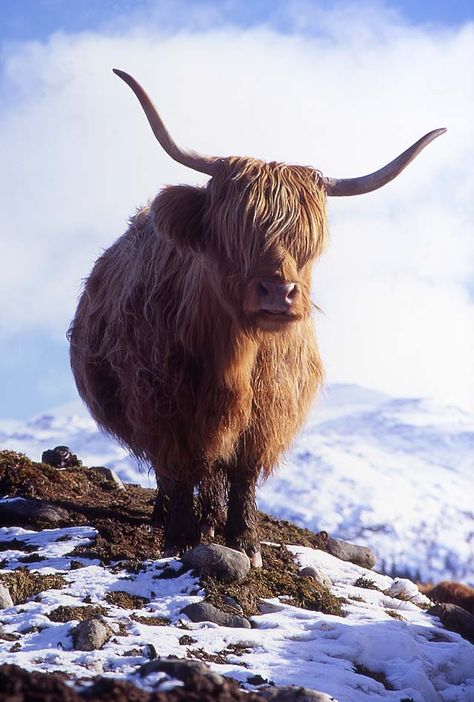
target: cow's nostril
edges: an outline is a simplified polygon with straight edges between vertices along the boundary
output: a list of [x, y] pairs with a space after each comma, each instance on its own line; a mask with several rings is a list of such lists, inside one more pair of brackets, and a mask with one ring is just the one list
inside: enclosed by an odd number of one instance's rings
[[298, 292], [298, 288], [296, 283], [292, 284], [287, 285], [286, 297], [286, 301], [292, 302], [295, 298], [296, 297]]
[[262, 298], [267, 297], [270, 295], [270, 290], [264, 283], [260, 282], [258, 284], [258, 292], [259, 294]]

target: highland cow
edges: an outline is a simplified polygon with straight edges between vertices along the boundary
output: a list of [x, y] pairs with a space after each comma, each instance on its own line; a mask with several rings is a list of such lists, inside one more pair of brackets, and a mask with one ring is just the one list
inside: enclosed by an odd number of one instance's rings
[[261, 564], [255, 496], [256, 480], [269, 475], [301, 426], [324, 374], [313, 330], [310, 290], [312, 266], [327, 244], [326, 196], [356, 195], [376, 189], [393, 179], [426, 145], [446, 130], [433, 130], [383, 169], [362, 178], [336, 179], [325, 177], [315, 168], [238, 157], [220, 158], [203, 156], [181, 149], [173, 140], [143, 88], [127, 73], [115, 71], [134, 91], [160, 144], [173, 159], [211, 177], [205, 187], [169, 186], [132, 218], [128, 230], [98, 259], [87, 281], [70, 329], [71, 363], [79, 392], [97, 423], [139, 458], [154, 466], [159, 486], [153, 521], [164, 524], [166, 554], [175, 554], [198, 542], [202, 531], [209, 534], [221, 526], [228, 546], [246, 552], [255, 566]]

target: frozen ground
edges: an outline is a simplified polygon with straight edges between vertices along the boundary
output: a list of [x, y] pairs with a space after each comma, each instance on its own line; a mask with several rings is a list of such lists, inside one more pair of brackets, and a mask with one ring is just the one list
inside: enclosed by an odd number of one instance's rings
[[[474, 417], [458, 409], [419, 399], [396, 399], [356, 386], [332, 385], [318, 402], [283, 465], [259, 491], [259, 508], [281, 518], [285, 518], [315, 530], [325, 529], [334, 536], [370, 545], [379, 556], [378, 568], [388, 573], [404, 574], [424, 580], [456, 579], [474, 585]], [[122, 479], [151, 486], [154, 480], [140, 471], [124, 450], [100, 433], [81, 405], [77, 403], [24, 423], [0, 421], [0, 447], [24, 451], [33, 459], [39, 460], [44, 449], [65, 443], [88, 465], [105, 465], [115, 468]]]
[[[331, 579], [333, 593], [348, 600], [343, 606], [345, 618], [300, 609], [275, 599], [266, 601], [264, 614], [252, 617], [252, 629], [232, 629], [209, 624], [193, 624], [180, 612], [185, 605], [202, 599], [198, 581], [188, 573], [160, 579], [164, 566], [176, 568], [181, 564], [171, 558], [146, 563], [137, 575], [114, 567], [102, 567], [96, 562], [81, 558], [82, 568], [71, 570], [71, 553], [76, 546], [94, 538], [94, 529], [83, 527], [47, 530], [37, 533], [14, 527], [0, 529], [0, 545], [8, 565], [0, 570], [4, 574], [24, 564], [24, 551], [29, 550], [29, 569], [40, 574], [63, 574], [65, 582], [63, 588], [47, 590], [23, 604], [1, 611], [0, 662], [18, 664], [27, 670], [62, 671], [83, 682], [98, 674], [124, 678], [151, 689], [159, 688], [163, 673], [139, 679], [137, 668], [148, 660], [152, 645], [159, 656], [175, 655], [182, 658], [200, 649], [223, 656], [226, 663], [210, 663], [213, 671], [234, 677], [251, 689], [247, 679], [256, 674], [278, 685], [297, 684], [328, 693], [340, 702], [366, 702], [370, 700], [410, 700], [414, 702], [474, 702], [474, 647], [458, 635], [445, 630], [436, 618], [426, 614], [422, 607], [425, 600], [412, 583], [392, 579], [340, 561], [325, 553], [297, 546], [291, 549], [302, 566], [312, 565], [321, 568]], [[115, 633], [102, 649], [88, 652], [73, 650], [71, 632], [77, 622], [52, 621], [47, 615], [61, 606], [85, 606], [86, 602], [106, 608], [106, 619]], [[149, 599], [142, 608], [124, 609], [108, 602], [106, 594], [115, 591], [123, 591]], [[143, 617], [165, 617], [170, 623], [164, 626], [148, 625]], [[378, 589], [367, 589], [354, 584], [362, 576], [369, 578]], [[184, 634], [195, 639], [194, 643], [178, 642]], [[9, 635], [17, 638], [14, 643], [4, 639]]]

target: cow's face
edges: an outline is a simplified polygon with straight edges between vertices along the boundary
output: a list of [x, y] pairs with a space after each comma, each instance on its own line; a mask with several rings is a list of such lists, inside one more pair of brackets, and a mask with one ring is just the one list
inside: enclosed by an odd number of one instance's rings
[[207, 185], [208, 205], [205, 215], [205, 250], [212, 261], [216, 280], [223, 298], [232, 309], [240, 322], [255, 328], [277, 331], [306, 317], [311, 313], [310, 289], [312, 264], [323, 248], [327, 237], [324, 190], [320, 187], [318, 172], [310, 168], [257, 161], [253, 159], [233, 158], [222, 162], [220, 170]]
[[217, 171], [206, 187], [172, 186], [161, 192], [152, 205], [151, 212], [155, 230], [172, 238], [178, 245], [193, 249], [208, 278], [216, 295], [235, 322], [250, 329], [278, 331], [308, 316], [311, 312], [310, 289], [312, 264], [323, 249], [327, 238], [324, 189], [321, 185], [318, 172], [311, 168], [258, 161], [254, 159], [233, 158], [222, 160]]

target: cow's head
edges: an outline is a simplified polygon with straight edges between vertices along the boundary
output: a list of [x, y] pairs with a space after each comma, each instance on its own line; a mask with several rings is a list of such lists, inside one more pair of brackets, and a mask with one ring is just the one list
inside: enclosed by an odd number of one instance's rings
[[325, 204], [326, 196], [346, 196], [366, 193], [381, 187], [397, 176], [423, 148], [446, 130], [438, 129], [428, 133], [390, 163], [372, 174], [358, 178], [340, 179], [326, 177], [314, 168], [237, 157], [221, 158], [205, 156], [180, 148], [168, 132], [150, 98], [134, 78], [125, 72], [114, 69], [115, 73], [129, 85], [139, 100], [157, 139], [173, 160], [212, 177], [206, 187], [171, 186], [162, 191], [152, 206], [152, 215], [156, 229], [165, 232], [179, 243], [192, 247], [208, 258], [207, 273], [212, 276], [216, 291], [231, 315], [237, 316], [240, 323], [268, 330], [278, 330], [309, 315], [311, 310], [310, 293], [311, 265], [323, 249], [327, 239]]

